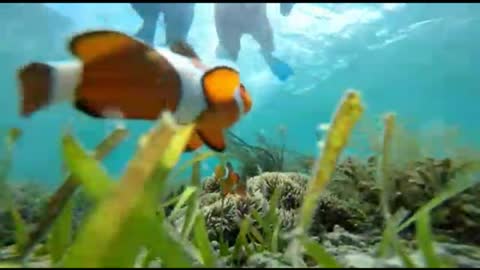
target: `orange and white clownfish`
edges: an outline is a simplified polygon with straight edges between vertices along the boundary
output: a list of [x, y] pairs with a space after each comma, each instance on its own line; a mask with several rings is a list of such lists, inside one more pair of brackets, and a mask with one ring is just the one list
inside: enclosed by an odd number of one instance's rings
[[240, 182], [240, 178], [239, 174], [235, 172], [233, 167], [231, 163], [227, 161], [225, 165], [220, 165], [222, 164], [217, 165], [215, 169], [214, 174], [215, 179], [221, 183], [222, 191], [224, 196], [228, 194], [237, 194], [242, 195], [237, 192], [238, 186]]
[[246, 180], [242, 180], [240, 177], [239, 180], [237, 183], [236, 190], [235, 188], [235, 193], [243, 197], [247, 195], [247, 191]]
[[17, 72], [19, 83], [19, 94], [21, 98], [21, 115], [27, 117], [45, 107], [62, 102], [71, 102], [76, 109], [90, 116], [98, 118], [108, 118], [105, 112], [113, 110], [120, 111], [124, 119], [156, 120], [164, 110], [171, 111], [178, 124], [185, 124], [196, 122], [196, 128], [184, 151], [193, 151], [205, 144], [214, 151], [221, 152], [226, 148], [224, 130], [230, 127], [240, 119], [241, 115], [249, 112], [253, 101], [241, 82], [239, 72], [227, 66], [207, 67], [202, 63], [193, 49], [184, 43], [177, 43], [168, 48], [152, 48], [140, 40], [118, 31], [101, 30], [85, 32], [74, 36], [69, 43], [69, 50], [78, 59], [69, 61], [48, 63], [32, 62], [20, 68]]

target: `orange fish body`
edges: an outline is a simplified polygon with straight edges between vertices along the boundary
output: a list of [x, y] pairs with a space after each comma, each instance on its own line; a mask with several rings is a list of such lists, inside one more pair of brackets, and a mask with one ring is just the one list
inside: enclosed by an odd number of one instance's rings
[[238, 185], [237, 183], [236, 193], [241, 196], [244, 197], [247, 195], [246, 187], [246, 183], [243, 181], [239, 181]]
[[223, 180], [221, 184], [223, 193], [224, 197], [225, 196], [228, 194], [235, 194], [236, 192], [236, 186], [239, 181], [239, 177], [238, 174], [232, 172], [228, 174], [227, 178]]
[[73, 37], [69, 44], [69, 48], [73, 55], [77, 57], [76, 61], [49, 63], [32, 62], [18, 70], [19, 92], [21, 99], [21, 115], [27, 117], [45, 107], [65, 101], [71, 102], [77, 110], [96, 118], [109, 118], [106, 112], [117, 111], [126, 119], [156, 120], [163, 111], [171, 111], [179, 124], [196, 123], [196, 128], [185, 150], [193, 151], [205, 144], [212, 149], [221, 153], [225, 148], [224, 130], [236, 123], [242, 115], [250, 111], [252, 104], [250, 97], [240, 80], [239, 73], [234, 69], [224, 66], [206, 67], [191, 48], [180, 43], [173, 45], [170, 49], [152, 48], [141, 41], [117, 31], [89, 31]]
[[242, 196], [246, 196], [245, 188], [240, 179], [239, 174], [235, 172], [231, 163], [227, 162], [225, 166], [218, 165], [215, 169], [215, 178], [221, 182], [222, 191], [224, 196], [228, 194], [238, 194]]

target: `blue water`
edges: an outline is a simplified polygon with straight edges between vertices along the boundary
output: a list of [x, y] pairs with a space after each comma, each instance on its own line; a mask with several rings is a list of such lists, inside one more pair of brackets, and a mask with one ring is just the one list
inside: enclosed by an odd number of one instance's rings
[[[478, 45], [480, 41], [480, 4], [296, 4], [289, 17], [280, 16], [278, 4], [268, 4], [268, 14], [274, 29], [277, 56], [288, 61], [295, 71], [295, 76], [284, 82], [277, 80], [271, 73], [258, 52], [259, 46], [250, 36], [243, 37], [239, 60], [235, 65], [240, 69], [243, 82], [252, 94], [254, 105], [252, 111], [234, 127], [233, 131], [247, 141], [253, 142], [258, 131], [274, 137], [280, 125], [287, 126], [287, 145], [298, 151], [314, 154], [316, 141], [315, 130], [319, 123], [328, 122], [345, 88], [359, 89], [367, 106], [366, 116], [376, 120], [383, 112], [394, 111], [419, 131], [457, 127], [463, 136], [474, 143], [478, 142], [480, 82], [479, 70], [480, 52]], [[132, 35], [140, 27], [141, 21], [128, 4], [117, 4], [46, 4], [43, 8], [37, 4], [1, 4], [0, 9], [3, 35], [0, 53], [4, 67], [1, 77], [0, 107], [2, 111], [0, 129], [16, 126], [23, 129], [23, 135], [15, 151], [11, 178], [17, 181], [40, 181], [53, 186], [61, 180], [61, 152], [59, 141], [63, 131], [70, 127], [85, 147], [91, 149], [116, 126], [116, 121], [93, 119], [73, 110], [68, 104], [61, 104], [42, 111], [27, 119], [18, 117], [18, 97], [16, 92], [15, 69], [21, 64], [35, 60], [62, 60], [70, 57], [66, 49], [68, 38], [75, 32], [91, 29], [104, 28], [120, 30]], [[187, 39], [206, 63], [215, 63], [214, 52], [217, 40], [213, 24], [213, 4], [197, 4], [193, 25]], [[149, 122], [125, 122], [131, 133], [129, 139], [108, 156], [104, 164], [113, 176], [118, 177], [135, 148], [137, 137], [151, 126]], [[160, 19], [155, 43], [160, 46], [164, 43], [163, 23]], [[208, 175], [215, 164], [213, 159], [203, 169], [202, 174]], [[185, 155], [182, 160], [190, 159], [191, 155]]]

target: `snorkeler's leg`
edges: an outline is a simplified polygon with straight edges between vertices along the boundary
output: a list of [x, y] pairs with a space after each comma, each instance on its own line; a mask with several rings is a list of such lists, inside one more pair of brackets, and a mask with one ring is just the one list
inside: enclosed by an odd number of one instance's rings
[[261, 53], [273, 74], [280, 80], [284, 81], [290, 77], [293, 73], [293, 69], [285, 62], [272, 55], [275, 48], [274, 43], [273, 31], [270, 23], [266, 15], [261, 17], [256, 21], [256, 25], [251, 29], [250, 33], [254, 39], [258, 42], [261, 48]]
[[169, 5], [165, 12], [164, 18], [166, 27], [165, 32], [167, 37], [165, 37], [167, 45], [180, 41], [186, 42], [188, 35], [190, 29], [193, 21], [194, 15], [194, 11], [195, 3], [179, 3], [175, 4], [167, 4]]
[[227, 59], [231, 60], [236, 61], [238, 58], [240, 47], [240, 36], [238, 35], [227, 39], [221, 39], [219, 36], [219, 42], [216, 48], [216, 57], [222, 59]]
[[288, 16], [293, 8], [294, 4], [295, 3], [280, 3], [280, 11], [283, 16]]
[[240, 27], [234, 23], [234, 21], [229, 18], [229, 15], [226, 9], [228, 4], [226, 3], [215, 3], [214, 13], [215, 21], [215, 27], [219, 43], [216, 48], [216, 57], [223, 59], [229, 59], [235, 61], [237, 60], [240, 48], [240, 40], [242, 33]]
[[160, 11], [159, 4], [153, 3], [130, 3], [131, 6], [142, 19], [143, 20], [141, 28], [136, 32], [135, 36], [149, 44], [152, 45], [154, 44], [154, 40], [159, 13]]

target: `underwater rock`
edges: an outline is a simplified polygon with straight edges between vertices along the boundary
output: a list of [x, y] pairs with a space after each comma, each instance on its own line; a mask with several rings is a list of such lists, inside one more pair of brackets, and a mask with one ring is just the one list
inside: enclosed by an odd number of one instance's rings
[[245, 267], [260, 268], [288, 268], [293, 267], [282, 260], [284, 255], [280, 253], [273, 253], [266, 251], [265, 251], [261, 253], [256, 253], [249, 257], [246, 263]]
[[338, 246], [345, 245], [354, 246], [360, 248], [367, 248], [367, 242], [364, 236], [353, 234], [349, 232], [340, 226], [336, 225], [335, 225], [332, 232], [328, 233], [325, 235], [323, 245], [327, 241], [333, 246]]
[[[387, 259], [382, 259], [375, 256], [377, 245], [369, 243], [368, 239], [364, 236], [353, 234], [336, 225], [332, 233], [326, 233], [322, 244], [327, 251], [336, 258], [341, 265], [347, 268], [404, 268], [403, 263], [397, 255]], [[443, 263], [455, 267], [476, 268], [480, 266], [480, 248], [463, 244], [451, 243], [434, 243], [434, 248], [437, 255], [441, 259]], [[425, 267], [425, 264], [422, 253], [418, 250], [413, 250], [405, 245], [407, 253], [415, 264], [420, 267]]]

